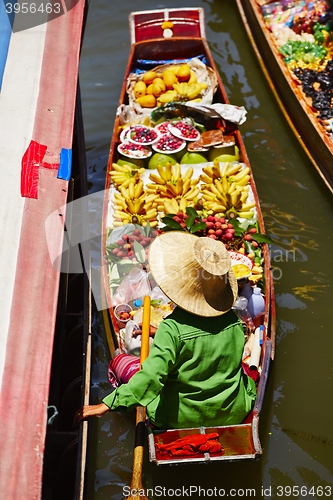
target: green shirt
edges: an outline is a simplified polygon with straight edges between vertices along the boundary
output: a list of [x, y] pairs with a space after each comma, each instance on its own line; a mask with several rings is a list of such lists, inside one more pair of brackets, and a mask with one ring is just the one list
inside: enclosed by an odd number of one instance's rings
[[236, 315], [231, 311], [221, 316], [207, 318], [194, 315], [176, 307], [172, 314], [163, 320], [156, 333], [148, 358], [142, 363], [142, 369], [128, 381], [102, 400], [112, 410], [122, 410], [140, 405], [147, 406], [147, 412], [151, 422], [160, 428], [179, 428], [236, 424], [241, 423], [252, 408], [256, 395], [255, 382], [243, 372], [241, 361], [244, 345], [244, 335], [242, 327]]

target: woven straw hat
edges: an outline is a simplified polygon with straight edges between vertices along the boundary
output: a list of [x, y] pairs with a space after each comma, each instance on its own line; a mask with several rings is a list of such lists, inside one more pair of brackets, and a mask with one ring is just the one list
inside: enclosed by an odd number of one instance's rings
[[222, 242], [206, 237], [200, 237], [181, 231], [171, 231], [162, 234], [155, 239], [150, 246], [149, 255], [149, 263], [151, 272], [157, 284], [171, 300], [185, 310], [200, 316], [216, 316], [224, 314], [233, 306], [238, 294], [238, 288], [237, 281], [231, 268], [231, 260], [228, 252]]

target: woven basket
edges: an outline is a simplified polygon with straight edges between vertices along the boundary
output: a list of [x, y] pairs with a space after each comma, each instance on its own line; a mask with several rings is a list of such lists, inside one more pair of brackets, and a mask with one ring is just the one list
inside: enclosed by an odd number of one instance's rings
[[[197, 58], [194, 58], [188, 63], [192, 70], [196, 73], [198, 82], [204, 82], [208, 84], [207, 89], [203, 92], [201, 101], [197, 104], [212, 104], [214, 94], [218, 83], [216, 74], [214, 70], [203, 63]], [[134, 94], [134, 87], [137, 82], [141, 80], [142, 76], [133, 73], [129, 75], [127, 82], [127, 90], [130, 105], [140, 112], [147, 114], [151, 112], [153, 108], [142, 108], [136, 101]], [[175, 65], [176, 64], [166, 64], [157, 66], [150, 71], [155, 71], [158, 75], [162, 75], [163, 71]]]

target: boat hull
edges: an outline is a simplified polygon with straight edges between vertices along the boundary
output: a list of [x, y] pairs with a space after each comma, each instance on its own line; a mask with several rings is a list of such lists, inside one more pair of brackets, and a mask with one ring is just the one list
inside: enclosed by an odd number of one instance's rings
[[237, 4], [246, 29], [265, 76], [293, 132], [329, 190], [333, 193], [333, 143], [323, 125], [319, 122], [309, 99], [305, 96], [296, 80], [292, 76], [276, 46], [273, 35], [268, 29], [255, 0], [237, 0]]
[[[259, 419], [268, 378], [270, 364], [274, 356], [275, 330], [275, 312], [273, 282], [271, 271], [268, 247], [265, 243], [262, 249], [264, 258], [265, 288], [264, 292], [266, 300], [265, 309], [256, 326], [263, 323], [265, 332], [261, 360], [261, 375], [258, 387], [258, 395], [254, 409], [243, 424], [208, 428], [202, 427], [195, 429], [154, 430], [147, 422], [150, 461], [158, 465], [175, 465], [185, 463], [211, 462], [218, 461], [255, 460], [262, 454], [262, 450], [259, 437]], [[217, 81], [216, 91], [214, 95], [214, 102], [229, 104], [229, 100], [214, 62], [205, 37], [189, 37], [155, 38], [151, 40], [142, 40], [132, 43], [124, 79], [124, 85], [120, 94], [119, 107], [129, 104], [126, 82], [134, 66], [136, 61], [151, 61], [191, 59], [200, 55], [204, 57], [207, 65], [214, 71]], [[122, 348], [123, 343], [119, 325], [115, 317], [109, 283], [108, 268], [108, 262], [106, 254], [107, 237], [109, 233], [109, 213], [112, 195], [111, 175], [106, 175], [105, 196], [103, 211], [103, 228], [102, 253], [103, 291], [105, 295], [108, 312], [104, 317], [107, 329], [112, 334], [108, 336], [110, 351], [112, 355], [117, 347]], [[156, 452], [156, 444], [167, 443], [185, 435], [218, 432], [223, 449], [223, 453], [210, 455], [207, 453], [193, 457], [180, 456], [174, 457], [165, 457]], [[119, 157], [117, 150], [119, 142], [120, 119], [117, 114], [115, 121], [108, 163], [108, 172], [112, 171], [112, 165]], [[251, 169], [250, 164], [239, 129], [236, 125], [233, 131], [235, 141], [239, 149], [240, 161]], [[251, 172], [250, 184], [256, 207], [258, 224], [261, 232], [264, 233], [264, 223], [254, 179]], [[203, 13], [199, 10], [198, 19], [202, 19]], [[131, 26], [131, 34], [136, 32]]]

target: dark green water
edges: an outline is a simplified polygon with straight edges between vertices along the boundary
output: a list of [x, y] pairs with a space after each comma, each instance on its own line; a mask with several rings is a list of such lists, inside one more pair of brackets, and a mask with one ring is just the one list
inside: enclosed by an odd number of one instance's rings
[[[271, 256], [274, 269], [277, 315], [276, 357], [272, 368], [260, 423], [260, 432], [263, 454], [259, 461], [255, 462], [172, 468], [155, 468], [145, 458], [144, 482], [147, 487], [155, 488], [155, 498], [171, 496], [156, 487], [169, 489], [186, 488], [181, 498], [219, 497], [224, 496], [263, 498], [331, 498], [333, 490], [333, 330], [332, 326], [333, 240], [333, 209], [332, 197], [295, 139], [271, 93], [250, 45], [235, 4], [231, 0], [161, 2], [153, 5], [147, 1], [112, 2], [105, 0], [91, 0], [81, 60], [80, 77], [85, 125], [90, 193], [103, 190], [113, 123], [129, 51], [128, 14], [134, 10], [180, 6], [185, 7], [200, 6], [205, 9], [208, 42], [226, 88], [231, 103], [247, 107], [248, 116], [241, 129], [253, 170], [267, 231], [272, 238]], [[122, 487], [130, 485], [134, 435], [133, 414], [125, 416], [116, 413], [91, 421], [87, 481], [87, 499], [122, 499]], [[98, 402], [109, 390], [107, 379], [108, 349], [100, 317], [97, 313], [95, 317], [92, 383], [92, 402]], [[194, 492], [194, 487], [203, 488], [200, 495]]]

